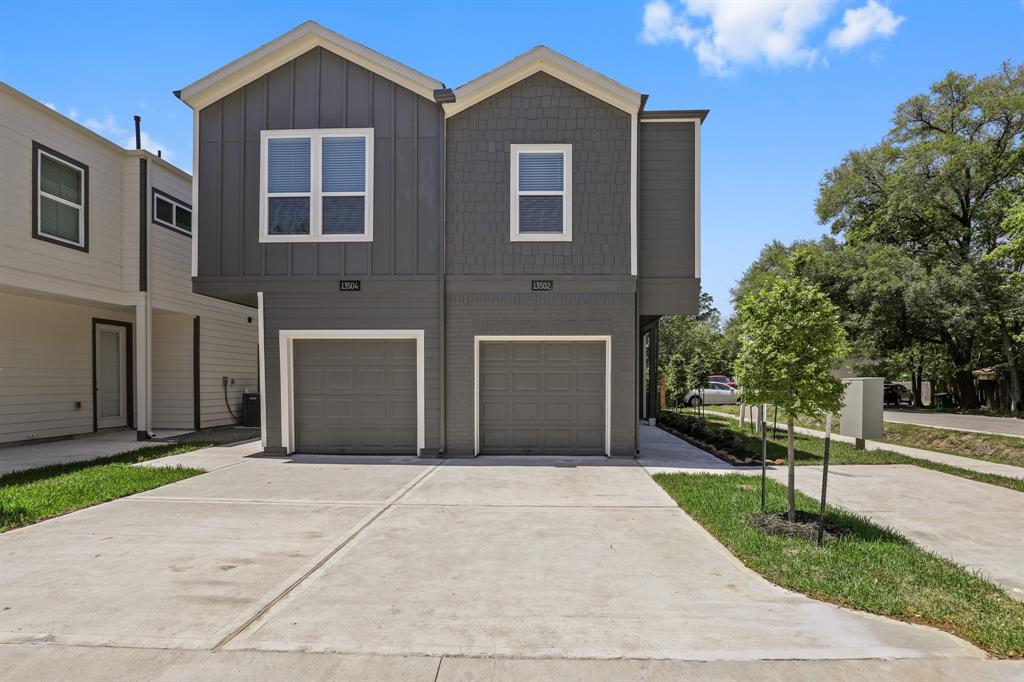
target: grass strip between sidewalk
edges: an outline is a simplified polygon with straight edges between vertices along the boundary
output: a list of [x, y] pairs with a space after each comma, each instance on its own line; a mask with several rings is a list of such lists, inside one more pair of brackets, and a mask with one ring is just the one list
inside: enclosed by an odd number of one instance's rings
[[[733, 454], [741, 454], [757, 458], [759, 465], [761, 446], [760, 439], [732, 418], [709, 413], [702, 419], [693, 415], [673, 410], [662, 410], [660, 418], [662, 423], [699, 447], [706, 444]], [[829, 463], [837, 465], [868, 465], [907, 464], [1017, 491], [1024, 492], [1024, 480], [996, 474], [981, 472], [883, 450], [858, 450], [851, 444], [832, 440]], [[824, 438], [797, 433], [795, 437], [796, 465], [821, 465], [823, 460]], [[768, 459], [786, 460], [786, 437], [785, 426], [781, 425], [777, 437], [773, 438], [769, 428]]]
[[[884, 421], [884, 442], [976, 459], [982, 461], [1024, 467], [1024, 438], [1005, 435], [960, 431], [899, 422]], [[824, 432], [823, 420], [811, 417], [801, 417], [796, 420], [796, 426]], [[740, 405], [708, 405], [708, 411], [722, 412], [738, 416], [740, 412]], [[833, 421], [833, 433], [839, 433], [839, 419], [837, 414]], [[769, 406], [769, 418], [774, 414]]]
[[16, 471], [0, 476], [0, 532], [20, 527], [108, 501], [148, 490], [204, 473], [202, 469], [182, 467], [141, 467], [132, 465], [142, 462], [197, 450], [212, 445], [205, 442], [159, 445], [86, 461], [52, 465], [23, 471]]
[[[899, 620], [928, 625], [967, 639], [991, 654], [1002, 657], [1024, 658], [1024, 604], [1011, 598], [997, 586], [953, 562], [930, 553], [890, 529], [881, 528], [866, 519], [837, 508], [829, 507], [829, 519], [851, 529], [850, 533], [819, 548], [813, 540], [764, 534], [747, 520], [760, 511], [760, 482], [748, 475], [682, 474], [656, 474], [654, 478], [680, 506], [746, 565], [777, 585], [827, 602]], [[786, 487], [768, 480], [768, 511], [779, 512], [786, 510]], [[797, 492], [797, 508], [816, 515], [819, 502]]]

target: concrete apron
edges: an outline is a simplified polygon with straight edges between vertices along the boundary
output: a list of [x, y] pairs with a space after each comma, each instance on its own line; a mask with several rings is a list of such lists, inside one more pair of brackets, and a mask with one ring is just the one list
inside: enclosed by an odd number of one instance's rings
[[[292, 457], [247, 459], [195, 478], [4, 534], [0, 543], [0, 643], [34, 645], [59, 657], [56, 645], [211, 650], [225, 654], [260, 651], [327, 652], [365, 656], [482, 657], [597, 660], [625, 658], [706, 661], [752, 661], [768, 659], [982, 658], [980, 650], [944, 632], [841, 609], [775, 587], [743, 566], [672, 502], [639, 465], [606, 460], [483, 458], [437, 464], [409, 458]], [[17, 665], [33, 648], [3, 658], [3, 667]]]

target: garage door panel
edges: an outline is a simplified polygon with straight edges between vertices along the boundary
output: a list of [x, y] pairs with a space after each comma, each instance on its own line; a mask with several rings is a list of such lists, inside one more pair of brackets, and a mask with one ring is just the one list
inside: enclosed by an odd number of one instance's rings
[[416, 340], [372, 339], [295, 340], [293, 351], [294, 373], [295, 437], [297, 451], [313, 453], [390, 454], [415, 454], [417, 449]]
[[486, 454], [605, 454], [605, 349], [603, 341], [532, 341], [481, 341], [479, 350], [480, 366], [480, 403], [479, 426], [480, 452]]

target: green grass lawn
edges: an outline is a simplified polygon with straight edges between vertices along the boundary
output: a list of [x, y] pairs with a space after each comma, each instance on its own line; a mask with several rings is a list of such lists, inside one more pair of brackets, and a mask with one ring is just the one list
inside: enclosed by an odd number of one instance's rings
[[23, 526], [107, 501], [145, 491], [203, 473], [202, 469], [179, 467], [136, 467], [136, 463], [200, 449], [210, 444], [201, 443], [171, 444], [149, 447], [112, 456], [83, 462], [53, 465], [25, 471], [19, 471], [0, 476], [0, 532]]
[[[1024, 467], [1024, 439], [999, 435], [958, 431], [890, 422], [884, 422], [884, 441], [896, 444], [993, 462]], [[796, 420], [796, 426], [824, 431], [824, 420], [802, 417]], [[737, 405], [708, 405], [707, 410], [739, 415], [741, 408]], [[833, 433], [839, 433], [839, 420], [837, 415], [833, 420]], [[768, 418], [772, 419], [773, 411], [769, 408]]]
[[[708, 444], [730, 453], [756, 456], [759, 462], [761, 447], [760, 438], [731, 418], [708, 413], [703, 421], [691, 414], [665, 409], [661, 414], [662, 422], [698, 444]], [[908, 464], [1018, 491], [1024, 493], [1024, 480], [993, 474], [983, 473], [886, 451], [874, 450], [858, 450], [851, 444], [832, 441], [830, 452], [830, 464], [863, 464], [868, 465], [891, 464]], [[796, 433], [795, 440], [796, 465], [821, 465], [823, 459], [824, 439]], [[774, 439], [769, 429], [768, 448], [768, 459], [786, 460], [786, 433], [783, 425]]]
[[[1024, 657], [1024, 604], [1005, 595], [999, 587], [948, 560], [927, 552], [894, 532], [875, 525], [865, 519], [836, 508], [829, 508], [829, 518], [853, 530], [820, 548], [811, 540], [770, 535], [760, 532], [747, 519], [760, 511], [760, 482], [751, 476], [698, 474], [657, 474], [654, 478], [680, 506], [749, 567], [776, 584], [821, 600], [900, 620], [930, 625], [969, 640], [992, 654], [1004, 657]], [[768, 511], [781, 512], [786, 509], [786, 487], [768, 480]], [[798, 509], [817, 514], [819, 502], [797, 492]]]

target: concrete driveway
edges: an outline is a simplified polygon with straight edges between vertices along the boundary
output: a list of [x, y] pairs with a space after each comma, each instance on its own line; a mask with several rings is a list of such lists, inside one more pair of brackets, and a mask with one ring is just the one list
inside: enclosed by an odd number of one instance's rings
[[[465, 672], [473, 660], [492, 672], [494, 658], [555, 661], [741, 661], [812, 659], [938, 659], [971, 665], [983, 654], [963, 641], [939, 631], [840, 609], [778, 588], [749, 571], [672, 502], [639, 465], [599, 459], [479, 459], [439, 463], [409, 458], [360, 459], [333, 457], [248, 458], [245, 444], [226, 465], [222, 446], [216, 471], [158, 489], [0, 535], [0, 678], [85, 677], [92, 660], [97, 676], [110, 675], [109, 661], [136, 657], [124, 676], [157, 677], [171, 667], [212, 660], [233, 670], [291, 652], [329, 652], [385, 676], [433, 679], [441, 670]], [[309, 658], [302, 666], [321, 660], [324, 679], [338, 675], [338, 659]]]

